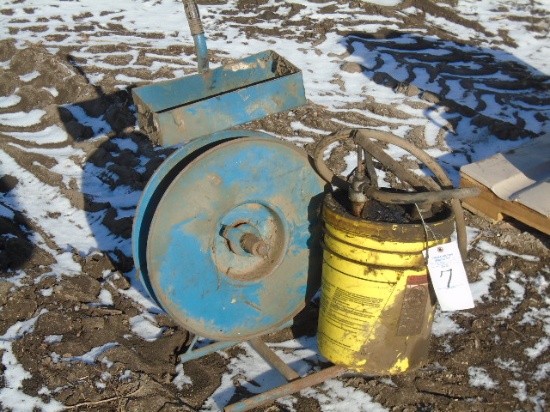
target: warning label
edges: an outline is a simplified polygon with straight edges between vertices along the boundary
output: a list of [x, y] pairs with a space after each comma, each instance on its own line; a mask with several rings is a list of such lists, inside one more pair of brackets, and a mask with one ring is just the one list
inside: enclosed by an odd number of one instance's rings
[[321, 310], [326, 321], [339, 328], [347, 330], [353, 329], [360, 331], [365, 331], [370, 325], [369, 319], [377, 318], [384, 302], [383, 299], [354, 292], [335, 286], [324, 279], [322, 287], [323, 293], [330, 299], [322, 299], [321, 304]]

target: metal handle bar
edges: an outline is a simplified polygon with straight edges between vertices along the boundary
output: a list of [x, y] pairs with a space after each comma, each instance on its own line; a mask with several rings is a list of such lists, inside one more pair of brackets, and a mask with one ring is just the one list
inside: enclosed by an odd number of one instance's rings
[[373, 188], [366, 189], [366, 196], [384, 203], [393, 204], [415, 204], [431, 203], [478, 196], [480, 192], [478, 188], [470, 187], [469, 188], [451, 189], [447, 189], [439, 191], [419, 192], [391, 192]]
[[204, 31], [197, 4], [194, 0], [182, 0], [190, 30], [194, 41], [198, 62], [198, 71], [201, 73], [209, 69], [208, 53]]

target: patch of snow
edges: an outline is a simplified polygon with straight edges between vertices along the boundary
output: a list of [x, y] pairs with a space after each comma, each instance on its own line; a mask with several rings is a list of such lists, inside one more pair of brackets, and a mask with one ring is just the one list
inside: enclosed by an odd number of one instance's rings
[[62, 341], [63, 337], [63, 335], [49, 335], [44, 338], [44, 342], [47, 343], [57, 343]]
[[100, 346], [92, 348], [91, 350], [81, 355], [67, 357], [63, 357], [59, 360], [66, 362], [83, 362], [88, 364], [92, 364], [96, 363], [98, 357], [100, 356], [107, 350], [114, 347], [119, 346], [119, 343], [115, 342], [111, 342]]
[[111, 306], [114, 304], [111, 292], [106, 289], [101, 289], [100, 293], [99, 293], [98, 297], [102, 305]]
[[[14, 219], [14, 212], [10, 209], [1, 204], [0, 205], [0, 216], [12, 220], [10, 219]], [[5, 236], [7, 235], [2, 235]]]
[[[131, 287], [127, 289], [118, 289], [119, 293], [135, 301], [138, 305], [142, 307], [149, 312], [154, 313], [161, 313], [162, 311], [156, 304], [149, 296], [147, 292], [141, 283], [141, 281], [136, 278], [135, 269], [134, 270], [125, 274], [126, 276], [130, 277], [131, 281]], [[109, 276], [121, 276], [119, 273], [115, 273]], [[110, 282], [111, 286], [116, 287], [112, 282]]]
[[111, 142], [115, 144], [122, 150], [126, 149], [136, 153], [138, 152], [138, 145], [131, 139], [127, 138], [121, 139], [123, 138], [114, 138], [116, 139], [111, 139]]
[[521, 371], [522, 367], [519, 363], [519, 362], [513, 359], [508, 359], [504, 360], [500, 358], [496, 358], [495, 360], [495, 364], [502, 369], [517, 373]]
[[2, 351], [2, 357], [4, 384], [0, 391], [0, 404], [4, 409], [13, 412], [27, 412], [32, 410], [39, 409], [44, 412], [55, 412], [65, 410], [64, 405], [55, 400], [44, 402], [40, 397], [33, 397], [23, 392], [23, 381], [32, 377], [30, 373], [24, 369], [17, 359], [14, 354], [12, 345], [14, 341], [33, 331], [36, 321], [48, 311], [43, 308], [38, 315], [25, 321], [21, 321], [17, 322], [8, 328], [4, 335], [0, 336], [0, 351]]
[[349, 386], [345, 386], [344, 382], [332, 379], [325, 382], [318, 388], [308, 388], [300, 392], [302, 396], [316, 399], [320, 405], [321, 411], [332, 412], [347, 412], [351, 411], [366, 412], [383, 412], [390, 411], [374, 400], [370, 395], [364, 392]]
[[510, 300], [510, 305], [502, 310], [502, 311], [495, 316], [496, 318], [507, 319], [511, 316], [518, 305], [523, 301], [525, 294], [525, 287], [513, 279], [519, 279], [523, 273], [517, 271], [507, 274], [510, 279], [507, 284], [508, 288], [513, 292], [513, 296]]
[[464, 329], [459, 326], [452, 318], [454, 312], [444, 312], [437, 309], [435, 314], [434, 319], [432, 326], [432, 335], [438, 337], [450, 334], [456, 334], [463, 333]]
[[21, 76], [20, 74], [19, 78], [24, 82], [28, 82], [40, 76], [42, 74], [38, 71], [34, 71]]
[[479, 367], [469, 367], [468, 369], [469, 381], [470, 385], [476, 387], [481, 387], [488, 390], [494, 389], [498, 387], [498, 383], [493, 380], [489, 375], [486, 369]]
[[526, 348], [524, 352], [530, 359], [534, 359], [540, 356], [550, 348], [550, 338], [546, 337], [545, 337], [541, 339], [534, 345], [535, 346], [530, 348]]
[[541, 364], [537, 367], [537, 370], [533, 376], [535, 380], [539, 381], [547, 379], [550, 375], [550, 362], [545, 363]]
[[51, 288], [43, 289], [40, 292], [42, 295], [43, 296], [47, 297], [52, 295], [53, 293], [53, 288], [49, 287]]
[[155, 321], [153, 316], [149, 313], [146, 312], [139, 315], [130, 318], [130, 323], [131, 329], [134, 333], [142, 338], [147, 341], [153, 341], [157, 339], [161, 336], [165, 329], [166, 328], [160, 328], [155, 325]]
[[369, 3], [385, 6], [396, 6], [402, 3], [403, 0], [360, 0]]
[[127, 381], [131, 380], [132, 373], [132, 371], [128, 369], [126, 370], [120, 374], [119, 379], [119, 381]]
[[357, 154], [353, 151], [344, 156], [344, 161], [346, 165], [346, 168], [341, 173], [342, 176], [346, 177], [350, 175], [355, 169], [357, 166]]
[[40, 123], [41, 119], [46, 113], [46, 111], [39, 109], [34, 109], [29, 112], [24, 112], [4, 113], [0, 114], [0, 124], [5, 126], [20, 127], [26, 127], [35, 125]]
[[521, 401], [525, 401], [528, 399], [527, 390], [527, 386], [525, 382], [524, 381], [510, 380], [509, 383], [510, 386], [516, 389], [516, 393], [513, 396]]
[[11, 95], [9, 96], [0, 96], [0, 108], [6, 108], [17, 105], [21, 100], [21, 97], [17, 95]]
[[183, 368], [183, 365], [180, 361], [176, 367], [176, 375], [172, 381], [173, 384], [180, 390], [181, 390], [187, 385], [192, 385], [193, 382], [192, 382], [191, 378], [186, 375]]

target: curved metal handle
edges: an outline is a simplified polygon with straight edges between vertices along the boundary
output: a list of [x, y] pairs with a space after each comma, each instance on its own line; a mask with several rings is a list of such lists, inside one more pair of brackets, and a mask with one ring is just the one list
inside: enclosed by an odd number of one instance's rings
[[[412, 200], [400, 203], [422, 203], [426, 197], [440, 196], [444, 201], [450, 199], [451, 206], [455, 215], [456, 226], [458, 242], [462, 257], [466, 260], [467, 248], [467, 237], [464, 213], [459, 198], [474, 196], [479, 194], [477, 190], [469, 188], [457, 189], [452, 189], [452, 182], [441, 167], [434, 159], [421, 149], [391, 133], [369, 129], [344, 129], [332, 135], [326, 136], [320, 141], [314, 151], [314, 164], [320, 176], [328, 182], [347, 192], [350, 187], [349, 182], [335, 175], [326, 165], [323, 159], [324, 151], [330, 144], [341, 140], [350, 139], [387, 165], [401, 179], [413, 185], [423, 186], [431, 191], [408, 194], [402, 194], [402, 198]], [[432, 181], [420, 179], [412, 173], [407, 171], [397, 162], [381, 150], [377, 150], [370, 138], [389, 144], [392, 144], [412, 154], [432, 171], [441, 184], [437, 185]], [[387, 200], [395, 200], [399, 194], [384, 192], [375, 188], [370, 195], [375, 199], [388, 203], [396, 203]]]
[[416, 192], [391, 192], [373, 188], [367, 189], [366, 196], [384, 203], [395, 204], [431, 203], [456, 199], [461, 199], [469, 197], [474, 197], [480, 195], [480, 188], [469, 187], [468, 188], [450, 189], [445, 189], [438, 191]]

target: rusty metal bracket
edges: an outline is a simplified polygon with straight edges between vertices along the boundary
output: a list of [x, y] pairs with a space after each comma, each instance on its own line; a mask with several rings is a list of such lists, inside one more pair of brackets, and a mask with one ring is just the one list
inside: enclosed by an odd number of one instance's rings
[[207, 345], [203, 346], [199, 348], [195, 348], [199, 342], [202, 337], [195, 335], [191, 343], [185, 352], [180, 356], [180, 360], [184, 363], [207, 355], [215, 352], [221, 350], [227, 349], [239, 343], [240, 342], [234, 341], [214, 341]]
[[224, 412], [238, 412], [247, 411], [259, 407], [282, 397], [290, 395], [304, 389], [321, 383], [327, 380], [341, 376], [346, 372], [345, 368], [340, 366], [334, 365], [317, 372], [301, 377], [291, 368], [271, 349], [259, 338], [255, 338], [248, 342], [260, 355], [264, 359], [288, 381], [288, 383], [259, 394], [239, 402], [229, 405], [224, 408]]
[[[321, 383], [328, 379], [336, 378], [347, 372], [344, 367], [333, 365], [314, 373], [302, 377], [293, 369], [289, 366], [265, 343], [261, 337], [256, 337], [247, 341], [250, 345], [264, 360], [267, 363], [283, 376], [288, 383], [227, 406], [224, 409], [225, 412], [237, 412], [246, 411], [256, 408], [285, 396], [290, 395], [304, 389]], [[234, 341], [214, 341], [202, 347], [195, 348], [201, 339], [199, 335], [195, 335], [187, 350], [179, 357], [183, 363], [200, 358], [218, 351], [228, 349], [233, 346], [244, 342]], [[291, 326], [289, 323], [283, 327]]]
[[[348, 370], [341, 366], [333, 365], [305, 376], [301, 376], [292, 368], [281, 359], [264, 341], [261, 336], [253, 338], [247, 341], [214, 341], [202, 347], [195, 348], [203, 337], [195, 335], [187, 350], [180, 355], [180, 359], [183, 363], [200, 358], [218, 351], [228, 349], [235, 345], [246, 342], [258, 353], [263, 360], [284, 377], [288, 383], [282, 385], [238, 402], [228, 405], [224, 408], [224, 412], [236, 412], [247, 411], [261, 406], [285, 396], [293, 394], [301, 390], [321, 383], [329, 379], [336, 378], [346, 373]], [[294, 324], [292, 321], [279, 328], [281, 330]]]

